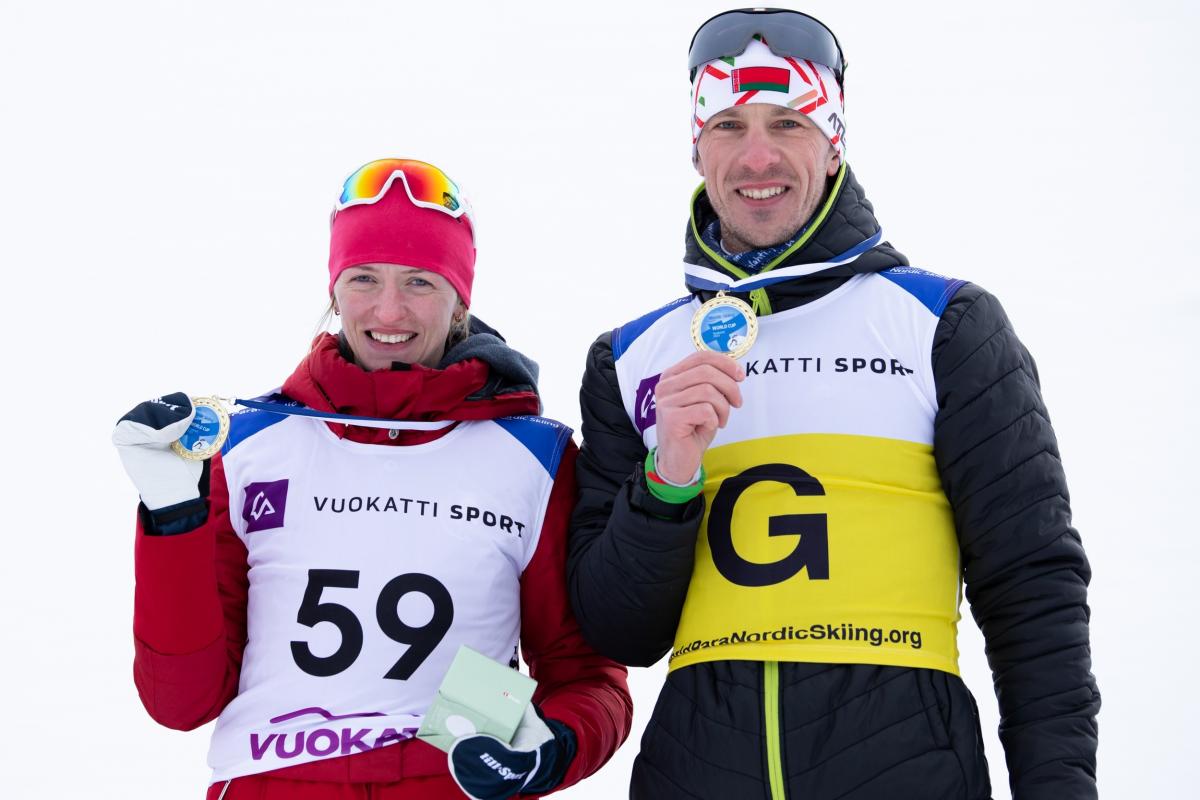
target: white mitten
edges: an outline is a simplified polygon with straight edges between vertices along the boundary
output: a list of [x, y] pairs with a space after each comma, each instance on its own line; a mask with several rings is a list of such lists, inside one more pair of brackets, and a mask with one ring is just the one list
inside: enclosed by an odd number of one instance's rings
[[170, 445], [182, 436], [192, 421], [194, 410], [188, 397], [182, 393], [172, 394], [140, 403], [118, 421], [111, 437], [125, 470], [137, 489], [145, 506], [151, 510], [158, 510], [200, 497], [198, 485], [203, 469], [203, 462], [183, 459], [170, 449]]

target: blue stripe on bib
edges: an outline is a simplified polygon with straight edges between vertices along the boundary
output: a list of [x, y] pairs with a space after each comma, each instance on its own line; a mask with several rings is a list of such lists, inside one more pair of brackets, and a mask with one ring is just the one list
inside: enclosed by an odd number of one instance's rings
[[552, 477], [555, 475], [566, 445], [570, 440], [572, 429], [558, 422], [539, 416], [527, 415], [499, 418], [492, 420], [500, 427], [509, 433], [528, 449]]
[[939, 317], [955, 294], [967, 281], [949, 278], [917, 268], [905, 266], [897, 266], [881, 272], [879, 274], [905, 290], [919, 301], [935, 315]]

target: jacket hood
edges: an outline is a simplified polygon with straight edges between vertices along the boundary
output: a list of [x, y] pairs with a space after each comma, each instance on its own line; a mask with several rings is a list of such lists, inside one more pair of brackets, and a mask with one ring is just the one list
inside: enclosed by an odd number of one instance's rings
[[[397, 363], [389, 370], [366, 371], [352, 361], [352, 355], [339, 336], [324, 333], [315, 340], [311, 349], [282, 387], [282, 394], [316, 410], [384, 419], [428, 421], [449, 420], [480, 420], [540, 412], [540, 402], [536, 390], [537, 364], [508, 346], [496, 331], [472, 316], [469, 337], [449, 351], [437, 368]], [[360, 441], [388, 441], [387, 430], [336, 425], [331, 426], [349, 438]], [[399, 444], [437, 437], [406, 432]]]
[[[760, 275], [782, 267], [826, 263], [867, 242], [882, 231], [874, 215], [873, 207], [848, 165], [844, 162], [838, 173], [831, 179], [827, 196], [794, 245], [760, 270]], [[908, 259], [888, 242], [880, 241], [854, 260], [844, 264], [829, 267], [748, 293], [730, 292], [754, 305], [756, 312], [764, 314], [809, 302], [839, 286], [855, 274], [877, 272], [896, 266], [908, 266]], [[717, 217], [702, 183], [693, 197], [691, 214], [685, 238], [685, 262], [719, 271], [735, 281], [749, 275], [701, 240], [700, 232]], [[708, 297], [713, 293], [694, 285], [690, 278], [686, 281], [689, 291]]]
[[469, 399], [476, 399], [522, 392], [536, 393], [539, 368], [536, 362], [509, 346], [499, 332], [472, 315], [469, 320], [470, 328], [468, 337], [447, 352], [438, 366], [438, 370], [445, 370], [456, 364], [472, 360], [482, 361], [490, 368], [490, 375], [484, 386]]

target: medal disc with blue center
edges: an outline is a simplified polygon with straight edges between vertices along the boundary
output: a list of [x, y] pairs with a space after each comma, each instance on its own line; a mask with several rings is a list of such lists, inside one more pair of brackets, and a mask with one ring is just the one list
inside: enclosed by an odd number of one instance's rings
[[758, 333], [758, 325], [755, 313], [749, 305], [734, 297], [720, 294], [700, 306], [692, 319], [692, 337], [697, 350], [709, 350], [728, 355], [732, 358], [739, 358], [747, 353], [753, 345]]
[[228, 413], [218, 401], [211, 397], [192, 398], [195, 414], [191, 423], [185, 433], [170, 446], [180, 456], [188, 460], [206, 460], [219, 452], [228, 435], [230, 424]]

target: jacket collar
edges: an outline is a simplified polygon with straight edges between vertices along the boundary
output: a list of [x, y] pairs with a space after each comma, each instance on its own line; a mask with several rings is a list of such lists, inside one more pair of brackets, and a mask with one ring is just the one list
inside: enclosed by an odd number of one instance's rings
[[[873, 207], [847, 164], [843, 163], [837, 174], [831, 179], [826, 197], [793, 245], [761, 269], [760, 275], [781, 267], [828, 262], [881, 232], [881, 227], [873, 214]], [[835, 289], [855, 274], [878, 271], [909, 263], [903, 255], [884, 240], [852, 262], [743, 294], [733, 293], [752, 304], [758, 314], [767, 314], [809, 302]], [[704, 242], [699, 232], [717, 218], [702, 183], [693, 196], [691, 212], [685, 243], [685, 262], [718, 270], [734, 279], [745, 278], [747, 274]], [[689, 284], [689, 290], [706, 297], [712, 294]]]
[[[481, 324], [472, 326], [472, 335], [447, 354], [448, 358], [437, 368], [402, 364], [391, 370], [366, 371], [344, 356], [337, 336], [326, 333], [316, 338], [310, 351], [282, 387], [282, 394], [316, 410], [386, 419], [431, 421], [440, 420], [477, 420], [540, 412], [540, 404], [536, 389], [536, 365], [506, 345], [496, 332]], [[341, 435], [356, 441], [411, 444], [435, 438], [445, 432], [403, 431], [390, 437], [387, 430], [330, 424]], [[487, 337], [488, 341], [471, 342], [478, 336]], [[492, 362], [502, 365], [493, 369]]]

